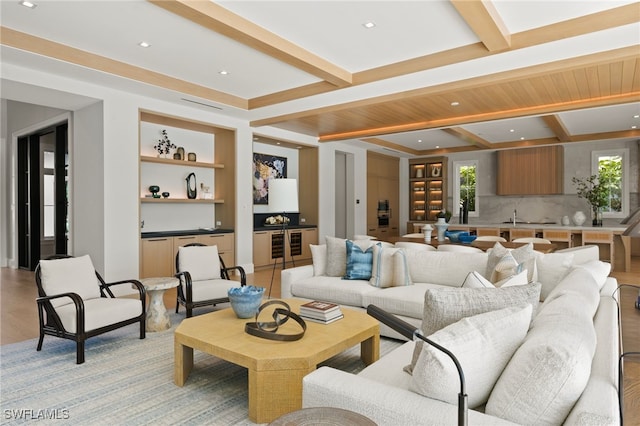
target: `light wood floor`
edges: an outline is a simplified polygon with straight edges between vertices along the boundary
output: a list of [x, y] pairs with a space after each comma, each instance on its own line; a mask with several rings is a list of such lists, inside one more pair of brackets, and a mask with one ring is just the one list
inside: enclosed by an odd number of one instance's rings
[[[35, 300], [37, 293], [33, 273], [27, 271], [1, 268], [0, 281], [0, 344], [14, 343], [38, 337], [38, 320]], [[635, 355], [625, 358], [624, 369], [624, 425], [640, 425], [640, 355]], [[624, 352], [640, 352], [640, 310], [635, 309], [634, 302], [639, 290], [635, 288], [621, 288], [621, 316]], [[640, 257], [633, 257], [632, 262], [631, 273], [617, 272], [612, 273], [618, 280], [619, 284], [632, 284], [640, 287]], [[248, 283], [269, 288], [272, 274], [272, 268], [248, 275], [247, 279]], [[280, 297], [280, 272], [276, 269], [271, 295], [273, 297]], [[175, 309], [175, 289], [166, 292], [165, 303], [168, 309]]]

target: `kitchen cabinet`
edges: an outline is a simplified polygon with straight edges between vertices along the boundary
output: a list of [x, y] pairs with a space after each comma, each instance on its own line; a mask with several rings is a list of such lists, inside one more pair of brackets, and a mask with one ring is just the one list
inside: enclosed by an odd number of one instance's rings
[[414, 159], [409, 161], [409, 221], [436, 221], [439, 212], [446, 210], [447, 192], [447, 157], [431, 157]]
[[234, 233], [226, 233], [222, 234], [193, 234], [152, 238], [143, 238], [141, 241], [141, 259], [140, 278], [157, 277], [165, 277], [172, 276], [176, 273], [175, 264], [176, 255], [180, 247], [193, 243], [199, 243], [207, 245], [217, 245], [219, 253], [227, 267], [235, 266]]
[[550, 146], [497, 151], [497, 172], [496, 195], [542, 195], [563, 194], [564, 158], [563, 146], [559, 145]]
[[317, 244], [317, 228], [303, 228], [301, 229], [289, 229], [286, 234], [282, 234], [281, 230], [266, 231], [268, 230], [255, 231], [253, 241], [253, 259], [255, 268], [270, 266], [277, 262], [281, 263], [284, 255], [288, 264], [293, 261], [306, 261], [311, 259], [311, 252], [308, 244]]
[[155, 238], [143, 239], [141, 243], [141, 265], [140, 278], [159, 277], [169, 277], [174, 275], [174, 268], [175, 258], [173, 255], [173, 237]]

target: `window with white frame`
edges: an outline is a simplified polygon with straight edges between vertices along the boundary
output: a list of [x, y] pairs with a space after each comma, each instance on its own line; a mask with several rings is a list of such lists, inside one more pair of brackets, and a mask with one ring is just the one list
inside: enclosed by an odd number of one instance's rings
[[610, 182], [609, 186], [608, 203], [602, 210], [605, 218], [610, 218], [627, 217], [629, 210], [629, 191], [628, 180], [629, 168], [628, 161], [629, 153], [628, 149], [616, 149], [618, 150], [592, 151], [592, 174], [605, 177]]
[[464, 200], [468, 201], [468, 206], [469, 216], [475, 217], [479, 216], [479, 205], [477, 191], [478, 160], [470, 160], [466, 161], [453, 161], [454, 171], [454, 194], [453, 204], [455, 209], [461, 207]]

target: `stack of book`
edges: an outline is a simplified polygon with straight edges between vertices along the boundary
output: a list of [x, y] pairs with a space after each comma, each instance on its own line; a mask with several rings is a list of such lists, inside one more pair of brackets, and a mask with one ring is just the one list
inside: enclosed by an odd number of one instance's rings
[[328, 302], [318, 301], [312, 301], [300, 306], [300, 316], [306, 320], [319, 323], [328, 324], [343, 318], [343, 313], [342, 313], [339, 305]]

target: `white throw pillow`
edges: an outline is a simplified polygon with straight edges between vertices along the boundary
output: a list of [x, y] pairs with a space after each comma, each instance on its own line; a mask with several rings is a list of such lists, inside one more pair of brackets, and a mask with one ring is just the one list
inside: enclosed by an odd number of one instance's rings
[[[95, 273], [95, 269], [89, 256], [85, 255], [83, 256], [70, 258], [50, 260], [41, 260], [39, 263], [40, 267], [41, 279], [43, 289], [48, 296], [69, 292], [78, 294], [83, 300], [87, 300], [100, 297], [99, 282]], [[73, 302], [68, 296], [51, 300], [51, 303], [54, 308], [68, 304]]]
[[495, 284], [496, 283], [503, 280], [515, 275], [521, 271], [521, 267], [511, 253], [506, 253], [496, 264], [491, 274], [490, 281]]
[[[494, 385], [512, 356], [523, 340], [529, 327], [532, 307], [528, 305], [524, 307], [512, 307], [467, 317], [427, 337], [453, 353], [460, 363], [465, 379], [469, 408], [474, 408], [486, 402]], [[427, 344], [423, 344], [418, 360], [414, 368], [410, 389], [425, 396], [457, 405], [457, 398], [460, 388], [459, 376], [454, 363], [446, 354]]]
[[[485, 413], [519, 424], [544, 425], [561, 425], [584, 390], [591, 374], [591, 365], [596, 346], [596, 337], [593, 321], [593, 311], [586, 307], [584, 299], [573, 292], [563, 292], [545, 303], [534, 320], [533, 325], [526, 338], [511, 359], [496, 383], [487, 403]], [[585, 281], [585, 291], [597, 295], [597, 285], [592, 278], [586, 277], [592, 281]]]
[[[448, 287], [430, 288], [425, 291], [423, 318], [421, 330], [425, 336], [431, 335], [437, 331], [466, 317], [510, 307], [523, 307], [527, 305], [532, 305], [532, 311], [530, 322], [533, 322], [539, 301], [540, 283], [530, 283], [525, 285], [502, 288], [458, 288]], [[410, 365], [404, 368], [411, 375], [421, 349], [421, 342], [417, 341], [415, 346], [414, 355]]]
[[322, 276], [326, 275], [327, 255], [327, 248], [326, 244], [320, 245], [314, 245], [310, 244], [310, 251], [311, 249], [314, 276]]
[[528, 284], [527, 272], [529, 272], [525, 269], [519, 273], [494, 284], [482, 276], [479, 272], [475, 271], [468, 274], [461, 287], [464, 288], [494, 288], [515, 286]]
[[180, 273], [186, 271], [190, 274], [192, 281], [198, 281], [216, 279], [220, 279], [220, 264], [218, 250], [216, 245], [210, 246], [200, 246], [180, 247], [178, 257]]
[[553, 288], [568, 274], [572, 267], [574, 255], [571, 253], [553, 253], [543, 254], [539, 253], [536, 260], [536, 264], [538, 271], [538, 281], [542, 284], [542, 288], [540, 297], [540, 301], [544, 301]]
[[411, 285], [412, 283], [409, 274], [407, 264], [406, 253], [404, 249], [375, 245], [373, 249], [373, 260], [372, 275], [369, 282], [373, 287], [384, 288], [395, 286]]

